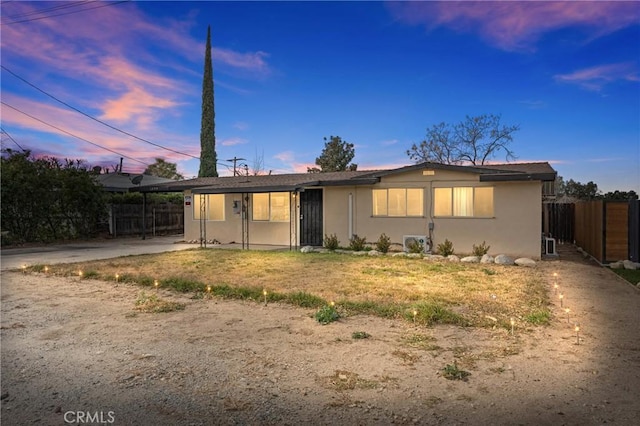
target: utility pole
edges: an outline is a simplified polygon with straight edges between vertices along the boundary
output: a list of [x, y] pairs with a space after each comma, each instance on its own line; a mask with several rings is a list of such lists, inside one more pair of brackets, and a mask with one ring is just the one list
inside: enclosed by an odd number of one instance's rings
[[237, 162], [240, 161], [246, 161], [246, 159], [242, 158], [234, 157], [231, 159], [225, 161], [232, 162], [233, 162], [233, 176], [237, 176]]

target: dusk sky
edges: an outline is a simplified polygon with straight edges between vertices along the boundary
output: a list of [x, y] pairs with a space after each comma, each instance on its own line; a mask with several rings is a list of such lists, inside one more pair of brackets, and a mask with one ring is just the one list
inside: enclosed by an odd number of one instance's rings
[[[425, 129], [441, 122], [458, 123], [467, 115], [500, 114], [504, 125], [520, 125], [511, 146], [519, 162], [548, 161], [565, 180], [594, 181], [602, 191], [633, 190], [640, 193], [640, 2], [224, 2], [36, 2], [2, 1], [1, 50], [2, 148], [30, 149], [34, 154], [85, 160], [88, 164], [112, 168], [124, 156], [124, 171], [139, 173], [158, 156], [176, 164], [186, 178], [196, 177], [199, 166], [202, 81], [207, 26], [211, 24], [215, 95], [215, 133], [220, 175], [229, 175], [230, 158], [243, 157], [251, 169], [261, 157], [265, 171], [274, 173], [305, 172], [324, 148], [323, 137], [338, 136], [354, 144], [359, 170], [397, 167], [412, 164], [405, 151], [425, 137]], [[71, 109], [42, 92], [135, 137], [128, 136]]]

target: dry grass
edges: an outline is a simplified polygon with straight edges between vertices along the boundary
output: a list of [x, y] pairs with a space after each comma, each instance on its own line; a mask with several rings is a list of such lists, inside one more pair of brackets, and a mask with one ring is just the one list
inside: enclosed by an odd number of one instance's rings
[[[420, 259], [381, 257], [360, 257], [341, 254], [305, 254], [294, 252], [250, 251], [215, 249], [195, 249], [185, 251], [139, 256], [131, 256], [114, 259], [53, 266], [50, 273], [75, 277], [80, 269], [93, 278], [115, 281], [118, 273], [118, 281], [150, 285], [157, 279], [165, 287], [177, 282], [196, 283], [204, 289], [207, 285], [246, 289], [267, 289], [270, 294], [291, 294], [300, 292], [338, 303], [405, 305], [428, 303], [449, 308], [475, 325], [497, 326], [508, 328], [511, 316], [523, 321], [537, 312], [548, 311], [548, 297], [546, 284], [536, 268], [509, 266], [424, 261]], [[498, 319], [489, 321], [487, 317]]]

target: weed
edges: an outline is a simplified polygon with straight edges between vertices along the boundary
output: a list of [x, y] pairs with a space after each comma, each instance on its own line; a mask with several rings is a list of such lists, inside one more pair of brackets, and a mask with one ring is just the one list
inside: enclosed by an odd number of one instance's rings
[[348, 371], [340, 370], [336, 370], [333, 376], [328, 377], [328, 382], [335, 390], [340, 391], [353, 390], [357, 388], [362, 389], [373, 389], [378, 386], [378, 382], [371, 380], [367, 380], [360, 378], [358, 374]]
[[325, 325], [338, 320], [340, 316], [334, 306], [326, 305], [316, 312], [315, 318], [320, 324]]
[[483, 256], [489, 252], [490, 246], [487, 246], [485, 241], [483, 241], [481, 245], [475, 246], [477, 245], [473, 244], [472, 249], [472, 254], [475, 256], [481, 257]]
[[324, 247], [332, 251], [335, 251], [339, 246], [339, 241], [335, 233], [334, 234], [328, 235], [325, 234], [324, 243]]
[[471, 375], [469, 372], [459, 369], [455, 360], [453, 364], [447, 364], [443, 369], [443, 377], [449, 380], [460, 380], [467, 381], [467, 377]]
[[349, 244], [349, 248], [354, 251], [362, 251], [365, 249], [366, 245], [366, 237], [360, 237], [356, 234], [354, 234], [350, 239]]
[[95, 279], [99, 278], [100, 276], [98, 272], [94, 270], [90, 270], [88, 271], [84, 271], [83, 274], [83, 278], [88, 279], [92, 278]]
[[441, 255], [446, 257], [450, 255], [454, 254], [454, 252], [453, 243], [447, 239], [446, 238], [444, 242], [437, 245], [437, 253]]
[[486, 275], [491, 276], [496, 274], [496, 271], [487, 268], [483, 268], [482, 270]]
[[387, 253], [389, 250], [391, 246], [391, 242], [390, 237], [389, 237], [384, 233], [383, 232], [375, 244], [376, 248], [376, 250], [383, 253]]
[[368, 333], [363, 331], [357, 331], [352, 333], [352, 338], [355, 339], [366, 339], [372, 336]]

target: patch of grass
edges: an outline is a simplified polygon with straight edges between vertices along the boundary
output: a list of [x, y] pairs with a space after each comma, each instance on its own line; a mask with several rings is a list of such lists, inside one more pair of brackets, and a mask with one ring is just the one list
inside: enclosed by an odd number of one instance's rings
[[411, 311], [405, 311], [404, 317], [409, 321], [415, 320], [416, 323], [424, 325], [443, 324], [450, 324], [464, 326], [469, 324], [463, 317], [440, 305], [431, 303], [421, 303], [416, 305], [415, 305]]
[[448, 364], [443, 368], [442, 372], [443, 377], [449, 380], [458, 380], [467, 381], [468, 376], [472, 374], [463, 370], [458, 367], [455, 359], [453, 364]]
[[399, 350], [395, 351], [391, 354], [401, 359], [405, 365], [412, 365], [421, 358], [420, 357], [420, 356], [412, 353], [410, 352]]
[[636, 285], [640, 284], [640, 270], [617, 269], [611, 269], [612, 271], [624, 279], [632, 284]]
[[305, 292], [299, 291], [300, 292], [289, 293], [284, 296], [283, 300], [293, 305], [306, 308], [317, 308], [328, 305], [327, 304], [326, 300], [314, 295]]
[[434, 344], [435, 338], [419, 333], [413, 333], [402, 338], [403, 343], [408, 346], [413, 348], [425, 350], [430, 351], [442, 349], [439, 346]]
[[551, 313], [548, 309], [539, 309], [531, 312], [525, 315], [524, 319], [529, 323], [535, 325], [550, 325]]
[[162, 313], [176, 311], [185, 309], [186, 305], [181, 303], [168, 301], [161, 299], [155, 294], [147, 295], [144, 291], [139, 294], [135, 304], [135, 309], [141, 312], [148, 313]]
[[368, 380], [360, 378], [358, 374], [349, 371], [341, 370], [336, 370], [334, 375], [327, 377], [326, 381], [330, 387], [338, 391], [342, 391], [358, 389], [374, 389], [378, 387], [378, 382], [374, 380]]

